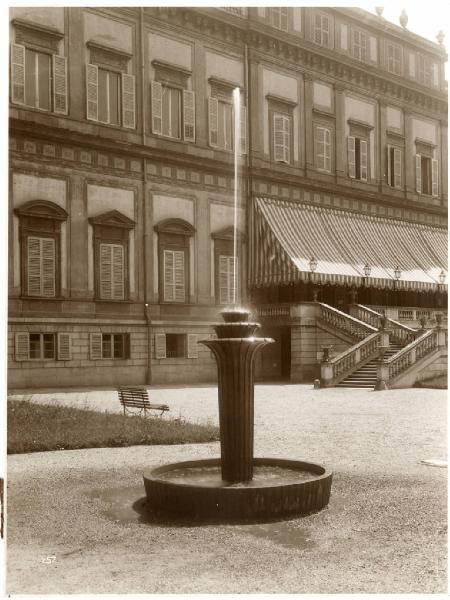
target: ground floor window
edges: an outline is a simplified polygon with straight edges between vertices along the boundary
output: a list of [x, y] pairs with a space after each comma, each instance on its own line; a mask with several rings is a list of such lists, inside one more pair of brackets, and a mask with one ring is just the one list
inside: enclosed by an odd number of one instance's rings
[[130, 355], [130, 335], [126, 333], [92, 333], [90, 340], [91, 360], [106, 359], [127, 359]]
[[66, 332], [52, 333], [19, 332], [15, 334], [15, 357], [17, 361], [40, 360], [71, 360], [71, 334]]
[[186, 334], [166, 334], [166, 354], [167, 358], [172, 358], [185, 357], [186, 353]]
[[29, 359], [55, 359], [55, 334], [50, 334], [33, 333], [29, 335]]

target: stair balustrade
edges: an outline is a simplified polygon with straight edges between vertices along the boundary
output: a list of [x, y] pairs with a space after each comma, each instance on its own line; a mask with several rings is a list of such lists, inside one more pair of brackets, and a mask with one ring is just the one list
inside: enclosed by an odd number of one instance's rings
[[377, 377], [379, 381], [384, 381], [387, 383], [398, 376], [412, 365], [422, 358], [435, 350], [440, 346], [439, 339], [439, 331], [435, 329], [433, 330], [428, 330], [419, 337], [415, 339], [398, 352], [379, 365], [378, 370]]
[[319, 303], [320, 309], [320, 319], [327, 324], [334, 328], [342, 331], [351, 337], [362, 340], [371, 334], [376, 332], [376, 328], [352, 316], [324, 303]]
[[321, 364], [321, 382], [324, 387], [328, 387], [333, 386], [343, 379], [350, 373], [369, 360], [378, 354], [378, 349], [382, 334], [379, 332], [374, 332], [358, 343], [336, 356]]
[[369, 324], [375, 328], [378, 329], [385, 327], [389, 329], [393, 341], [402, 345], [406, 345], [413, 341], [417, 337], [418, 333], [416, 330], [409, 327], [374, 310], [368, 307], [358, 304], [354, 304], [350, 306], [350, 313], [356, 318]]

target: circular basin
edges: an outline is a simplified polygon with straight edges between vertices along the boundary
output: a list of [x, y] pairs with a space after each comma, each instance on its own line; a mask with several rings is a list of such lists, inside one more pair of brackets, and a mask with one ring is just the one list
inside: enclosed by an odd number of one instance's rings
[[149, 507], [155, 511], [199, 518], [254, 519], [269, 519], [303, 515], [318, 511], [328, 505], [331, 489], [332, 473], [319, 465], [307, 462], [273, 458], [253, 458], [253, 480], [246, 483], [227, 483], [221, 479], [220, 458], [173, 463], [159, 467], [143, 475]]

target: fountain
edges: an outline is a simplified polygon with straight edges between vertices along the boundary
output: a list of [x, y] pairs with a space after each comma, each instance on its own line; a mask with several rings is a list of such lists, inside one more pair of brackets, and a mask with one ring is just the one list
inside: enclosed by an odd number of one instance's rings
[[[254, 438], [254, 363], [257, 353], [266, 345], [272, 343], [273, 339], [253, 337], [260, 324], [249, 321], [249, 311], [237, 307], [238, 289], [237, 267], [234, 267], [234, 307], [222, 311], [223, 322], [214, 326], [218, 338], [200, 341], [210, 349], [217, 361], [221, 458], [180, 462], [161, 466], [143, 475], [149, 508], [154, 511], [187, 516], [194, 519], [215, 518], [229, 520], [242, 519], [259, 520], [306, 514], [320, 510], [328, 504], [331, 489], [332, 473], [319, 465], [303, 461], [274, 458], [255, 458], [253, 454]], [[237, 143], [235, 143], [234, 244], [235, 266], [237, 253], [236, 241], [237, 237], [238, 161]], [[239, 121], [239, 90], [234, 90], [235, 120], [235, 141], [240, 140]]]

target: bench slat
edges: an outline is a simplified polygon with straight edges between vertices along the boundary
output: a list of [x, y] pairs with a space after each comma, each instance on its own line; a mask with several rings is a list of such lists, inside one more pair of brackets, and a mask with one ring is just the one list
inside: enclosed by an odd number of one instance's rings
[[162, 404], [153, 404], [149, 402], [147, 390], [145, 388], [135, 387], [123, 387], [118, 389], [118, 394], [120, 402], [124, 408], [124, 412], [127, 407], [147, 410], [159, 410], [162, 412], [170, 410], [168, 405]]

